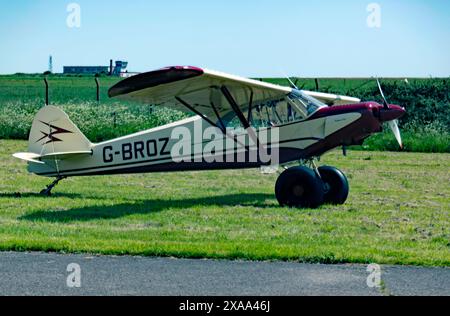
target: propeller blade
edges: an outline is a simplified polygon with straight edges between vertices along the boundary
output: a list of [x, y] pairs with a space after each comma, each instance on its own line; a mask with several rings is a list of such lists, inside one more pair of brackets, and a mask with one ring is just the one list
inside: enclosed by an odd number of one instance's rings
[[378, 78], [376, 78], [377, 83], [379, 90], [379, 91], [381, 95], [383, 100], [384, 108], [387, 109], [389, 108], [388, 103], [383, 92], [381, 85]]
[[393, 121], [389, 121], [388, 124], [401, 148], [403, 148], [401, 136], [400, 131], [398, 125], [398, 121], [396, 120], [391, 120]]

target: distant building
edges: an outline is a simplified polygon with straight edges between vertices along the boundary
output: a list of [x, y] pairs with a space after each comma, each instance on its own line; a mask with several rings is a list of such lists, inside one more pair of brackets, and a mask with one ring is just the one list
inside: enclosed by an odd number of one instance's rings
[[128, 62], [126, 61], [115, 61], [115, 66], [112, 72], [112, 75], [116, 76], [120, 76], [122, 72], [123, 73], [126, 68], [128, 64]]
[[63, 73], [66, 74], [102, 74], [100, 73], [108, 74], [109, 72], [109, 67], [107, 66], [64, 66], [63, 69]]
[[115, 67], [112, 66], [112, 59], [110, 65], [111, 66], [63, 66], [63, 74], [111, 74], [115, 76], [121, 76], [122, 73], [124, 73], [128, 63], [127, 61], [115, 61]]

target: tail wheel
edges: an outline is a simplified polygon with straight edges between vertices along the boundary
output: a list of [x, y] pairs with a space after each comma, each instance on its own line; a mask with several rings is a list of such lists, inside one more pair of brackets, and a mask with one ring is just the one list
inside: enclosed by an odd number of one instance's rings
[[324, 185], [325, 190], [324, 199], [325, 203], [336, 204], [343, 204], [346, 200], [348, 196], [349, 190], [349, 186], [348, 181], [346, 177], [343, 172], [338, 169], [334, 167], [328, 166], [320, 166], [318, 170]]
[[324, 196], [323, 183], [313, 170], [302, 166], [296, 166], [288, 169], [281, 173], [276, 182], [275, 189], [275, 194], [278, 201], [281, 206], [316, 208], [322, 204], [324, 200]]

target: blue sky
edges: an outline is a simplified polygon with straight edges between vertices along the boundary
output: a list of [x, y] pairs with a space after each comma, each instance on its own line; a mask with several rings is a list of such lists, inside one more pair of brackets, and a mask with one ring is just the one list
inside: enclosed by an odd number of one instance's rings
[[[0, 16], [0, 73], [41, 72], [47, 69], [49, 54], [53, 56], [54, 72], [62, 72], [62, 65], [108, 65], [110, 58], [128, 60], [130, 71], [146, 71], [170, 65], [193, 65], [246, 76], [281, 76], [285, 74], [300, 76], [406, 76], [450, 76], [450, 0], [350, 0], [346, 1], [258, 0], [197, 1], [167, 0], [156, 1], [132, 0], [125, 1], [113, 0], [25, 0], [3, 1]], [[81, 9], [81, 28], [67, 27], [67, 4], [77, 2]], [[381, 28], [369, 28], [366, 21], [370, 13], [366, 11], [367, 4], [377, 2], [381, 9]]]

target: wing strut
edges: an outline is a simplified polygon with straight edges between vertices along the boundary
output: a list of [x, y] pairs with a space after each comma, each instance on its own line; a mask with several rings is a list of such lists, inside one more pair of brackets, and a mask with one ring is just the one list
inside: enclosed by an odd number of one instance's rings
[[217, 124], [213, 122], [207, 117], [205, 115], [198, 111], [193, 107], [186, 102], [184, 100], [177, 96], [175, 96], [175, 99], [186, 107], [193, 112], [198, 115], [203, 119], [213, 126], [214, 126], [222, 130]]
[[251, 92], [249, 104], [247, 119], [248, 123], [249, 121], [249, 124], [252, 119], [252, 114], [251, 110], [252, 112], [253, 100], [253, 89]]
[[[250, 128], [249, 120], [245, 119], [245, 117], [228, 89], [224, 84], [221, 88], [221, 91], [224, 96], [225, 97], [240, 121], [243, 126], [248, 132], [249, 135], [255, 143], [257, 149], [259, 154], [260, 143], [258, 138], [256, 134], [252, 128]], [[253, 91], [250, 98], [250, 109], [253, 101]], [[249, 151], [249, 147], [246, 147], [247, 151]], [[258, 158], [259, 160], [259, 155]]]
[[236, 114], [241, 123], [245, 129], [248, 129], [250, 127], [249, 123], [245, 118], [242, 112], [226, 86], [224, 84], [221, 88], [221, 91]]
[[[225, 128], [220, 128], [217, 124], [213, 122], [207, 117], [198, 111], [193, 107], [189, 104], [179, 97], [176, 96], [175, 99], [196, 114], [213, 126], [217, 128], [222, 131], [224, 135], [229, 137], [233, 139], [236, 143], [242, 146], [248, 150], [248, 149], [245, 145], [240, 142], [232, 135], [228, 134]], [[218, 113], [216, 113], [217, 116], [222, 126], [224, 126], [224, 125]], [[216, 111], [215, 107], [211, 104], [215, 110]]]

